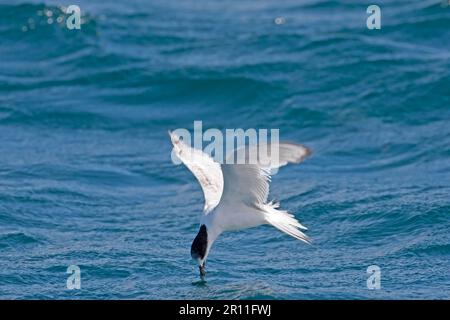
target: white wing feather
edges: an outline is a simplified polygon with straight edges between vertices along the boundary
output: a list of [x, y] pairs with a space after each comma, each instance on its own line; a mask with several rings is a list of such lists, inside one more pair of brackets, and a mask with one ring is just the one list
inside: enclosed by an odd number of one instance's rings
[[230, 165], [224, 164], [226, 165], [222, 165], [222, 170], [224, 178], [224, 188], [222, 196], [222, 201], [225, 202], [229, 201], [231, 203], [242, 202], [249, 206], [253, 206], [256, 204], [262, 204], [266, 202], [268, 197], [269, 189], [270, 175], [268, 170], [262, 168], [257, 165], [242, 164]]
[[256, 145], [244, 146], [236, 149], [227, 155], [227, 159], [226, 163], [235, 163], [237, 162], [228, 162], [232, 160], [236, 161], [241, 161], [236, 163], [246, 164], [257, 164], [261, 167], [267, 169], [276, 169], [291, 163], [298, 164], [311, 154], [311, 151], [305, 146], [298, 144], [286, 142], [272, 144], [268, 143], [265, 150], [261, 145]]
[[176, 155], [183, 163], [194, 175], [200, 184], [204, 194], [205, 202], [203, 213], [207, 214], [219, 204], [223, 190], [223, 176], [220, 164], [216, 162], [208, 155], [200, 150], [195, 149], [190, 147], [181, 141], [177, 135], [171, 132], [169, 132], [173, 146], [173, 151]]
[[[312, 153], [310, 150], [304, 146], [298, 144], [288, 143], [279, 143], [266, 146], [269, 152], [259, 152], [259, 145], [243, 147], [236, 149], [226, 159], [234, 158], [235, 162], [240, 157], [239, 152], [245, 152], [242, 156], [245, 164], [226, 164], [222, 165], [222, 170], [224, 178], [224, 189], [222, 199], [228, 199], [241, 200], [249, 205], [262, 204], [266, 204], [269, 192], [270, 175], [272, 170], [291, 163], [299, 163]], [[275, 147], [278, 151], [277, 157], [272, 157], [275, 153]], [[249, 163], [249, 161], [256, 159], [257, 163]]]
[[[226, 164], [222, 165], [222, 169], [224, 180], [224, 187], [221, 202], [223, 212], [233, 213], [233, 203], [242, 202], [247, 206], [247, 210], [239, 214], [246, 215], [253, 214], [255, 209], [259, 211], [263, 216], [265, 221], [282, 231], [302, 241], [309, 243], [309, 238], [298, 229], [307, 229], [297, 221], [294, 216], [283, 210], [278, 210], [278, 204], [267, 202], [269, 192], [270, 174], [271, 169], [278, 168], [289, 163], [299, 163], [311, 154], [310, 150], [304, 146], [290, 143], [281, 143], [278, 145], [272, 145], [272, 147], [278, 147], [279, 152], [278, 159], [271, 159], [270, 155], [265, 158], [258, 157], [260, 164]], [[250, 154], [258, 151], [258, 146], [249, 148], [245, 155], [247, 162]], [[230, 156], [236, 157], [237, 148]], [[258, 223], [256, 217], [255, 224]]]

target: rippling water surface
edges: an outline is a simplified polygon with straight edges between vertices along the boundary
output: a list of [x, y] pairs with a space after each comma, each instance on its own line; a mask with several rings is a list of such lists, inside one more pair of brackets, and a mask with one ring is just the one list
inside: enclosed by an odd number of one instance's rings
[[[450, 7], [442, 7], [439, 1], [377, 1], [382, 10], [382, 30], [369, 31], [366, 27], [368, 1], [266, 1], [153, 1], [136, 0], [130, 1], [79, 1], [83, 17], [82, 30], [67, 30], [59, 1], [0, 1], [0, 298], [189, 299], [349, 299], [450, 298]], [[190, 260], [189, 247], [196, 233], [203, 200], [201, 190], [186, 168], [172, 165], [167, 129], [192, 128], [194, 120], [202, 120], [204, 128], [280, 128], [280, 138], [303, 143], [312, 148], [315, 154], [300, 166], [286, 167], [273, 179], [271, 194], [307, 226], [315, 245], [307, 246], [267, 226], [221, 236], [209, 254], [207, 284], [199, 284], [196, 265]], [[81, 290], [66, 290], [67, 267], [72, 264], [81, 266]], [[382, 290], [368, 290], [366, 268], [371, 265], [381, 266]], [[284, 24], [273, 23], [280, 16]]]

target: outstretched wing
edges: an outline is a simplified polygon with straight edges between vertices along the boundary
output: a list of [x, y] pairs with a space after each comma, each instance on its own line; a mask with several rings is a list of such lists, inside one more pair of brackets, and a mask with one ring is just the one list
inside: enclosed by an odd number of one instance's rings
[[224, 188], [222, 196], [222, 202], [237, 203], [242, 202], [246, 204], [247, 206], [252, 207], [256, 204], [266, 204], [269, 191], [270, 175], [269, 170], [261, 168], [257, 165], [243, 164], [236, 164], [232, 165], [228, 164], [222, 164], [222, 170], [224, 178]]
[[[282, 231], [300, 240], [308, 243], [309, 239], [300, 229], [307, 229], [297, 221], [294, 216], [283, 210], [278, 210], [278, 204], [272, 203], [267, 201], [269, 192], [270, 174], [271, 170], [275, 169], [290, 163], [299, 163], [309, 155], [311, 154], [310, 150], [304, 146], [290, 143], [281, 143], [277, 145], [272, 145], [272, 155], [259, 157], [259, 162], [255, 163], [248, 158], [259, 147], [250, 147], [245, 153], [246, 164], [223, 164], [222, 169], [224, 180], [224, 188], [221, 201], [221, 206], [228, 208], [223, 211], [233, 213], [233, 209], [234, 203], [241, 202], [245, 204], [247, 208], [241, 212], [241, 215], [250, 214], [256, 210], [263, 216], [265, 221]], [[231, 156], [236, 157], [237, 148]], [[245, 220], [242, 216], [233, 219], [240, 219]], [[278, 148], [274, 154], [274, 147]]]
[[268, 144], [266, 149], [261, 150], [261, 145], [257, 145], [245, 146], [235, 149], [231, 154], [227, 155], [227, 159], [226, 163], [232, 163], [236, 162], [239, 164], [223, 164], [222, 168], [224, 179], [224, 189], [222, 197], [223, 200], [232, 199], [235, 201], [239, 199], [248, 205], [262, 204], [266, 204], [269, 191], [270, 176], [274, 170], [290, 163], [299, 163], [312, 153], [308, 148], [302, 145], [291, 143], [278, 143], [276, 144]]
[[173, 152], [194, 175], [200, 184], [203, 191], [205, 200], [204, 213], [206, 214], [216, 207], [220, 201], [223, 190], [223, 184], [224, 184], [222, 171], [219, 163], [215, 162], [210, 156], [200, 150], [192, 148], [184, 143], [180, 139], [176, 134], [169, 132], [170, 137], [173, 145]]
[[252, 145], [239, 147], [227, 155], [226, 163], [251, 164], [256, 164], [262, 168], [271, 170], [271, 175], [277, 172], [273, 169], [277, 169], [290, 163], [298, 164], [311, 154], [311, 150], [302, 145], [288, 142], [284, 142], [280, 143], [273, 143]]

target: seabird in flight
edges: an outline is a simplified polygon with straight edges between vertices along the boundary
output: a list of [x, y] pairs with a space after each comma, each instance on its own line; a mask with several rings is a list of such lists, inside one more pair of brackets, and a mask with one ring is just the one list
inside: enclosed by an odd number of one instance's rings
[[248, 161], [252, 152], [258, 152], [258, 146], [242, 147], [235, 150], [230, 156], [235, 157], [238, 152], [245, 148], [245, 164], [231, 164], [227, 161], [223, 164], [219, 164], [203, 151], [193, 148], [184, 143], [176, 134], [169, 132], [173, 147], [173, 152], [193, 174], [200, 184], [204, 194], [205, 204], [201, 218], [199, 231], [191, 246], [191, 256], [198, 264], [201, 278], [205, 277], [205, 262], [213, 243], [222, 232], [238, 230], [269, 224], [289, 235], [306, 243], [310, 243], [309, 238], [300, 230], [307, 230], [292, 214], [280, 209], [278, 203], [268, 201], [270, 177], [271, 170], [276, 169], [289, 163], [298, 164], [311, 154], [310, 150], [304, 146], [292, 143], [279, 143], [268, 147], [271, 151], [275, 147], [278, 151], [278, 158], [275, 162], [270, 159], [258, 159], [257, 164]]

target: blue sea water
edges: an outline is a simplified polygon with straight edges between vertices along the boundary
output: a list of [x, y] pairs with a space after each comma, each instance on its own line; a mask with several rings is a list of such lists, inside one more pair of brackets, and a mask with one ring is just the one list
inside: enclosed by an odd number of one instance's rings
[[[61, 7], [64, 1], [0, 1], [0, 299], [450, 299], [450, 9], [437, 0], [325, 1], [321, 0], [123, 1], [78, 1], [83, 19], [81, 30], [67, 30]], [[203, 197], [200, 187], [186, 168], [172, 164], [167, 129], [192, 128], [194, 120], [201, 120], [205, 128], [279, 128], [281, 139], [302, 143], [313, 149], [313, 155], [301, 165], [282, 168], [271, 184], [271, 198], [277, 199], [306, 226], [314, 245], [308, 246], [268, 226], [222, 235], [212, 248], [208, 261], [206, 283], [199, 283], [197, 267], [190, 257], [190, 245], [197, 232]], [[382, 30], [366, 29], [367, 6], [376, 2], [382, 9]], [[67, 290], [67, 266], [78, 265], [81, 270], [81, 290]], [[381, 268], [381, 290], [369, 290], [366, 284], [370, 264]]]

